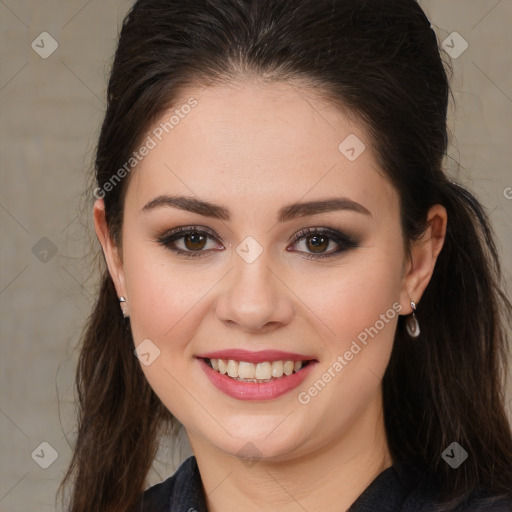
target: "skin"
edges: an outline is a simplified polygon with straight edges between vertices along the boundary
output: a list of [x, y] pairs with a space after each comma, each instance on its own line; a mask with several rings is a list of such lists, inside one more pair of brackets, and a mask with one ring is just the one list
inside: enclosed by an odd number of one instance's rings
[[[266, 84], [242, 83], [188, 90], [183, 100], [194, 96], [199, 104], [146, 156], [131, 175], [125, 200], [122, 249], [108, 237], [102, 198], [94, 203], [94, 226], [119, 296], [126, 296], [135, 346], [148, 338], [160, 349], [160, 356], [142, 369], [154, 391], [184, 426], [197, 459], [210, 511], [233, 510], [263, 511], [346, 510], [378, 474], [393, 463], [385, 438], [381, 383], [392, 349], [398, 314], [307, 404], [299, 403], [298, 392], [307, 391], [366, 328], [373, 325], [396, 302], [404, 315], [411, 313], [411, 299], [421, 308], [420, 298], [429, 282], [446, 233], [447, 214], [443, 206], [435, 205], [428, 214], [428, 228], [421, 239], [411, 246], [411, 259], [405, 252], [399, 218], [399, 195], [379, 170], [363, 127], [317, 97], [314, 91], [283, 83]], [[254, 350], [275, 349], [312, 355], [320, 362], [302, 385], [277, 399], [262, 401], [240, 401], [223, 394], [210, 383], [194, 356], [203, 352], [231, 348]], [[292, 238], [300, 229], [329, 227], [356, 236], [359, 246], [321, 260], [306, 259], [316, 252], [306, 237], [292, 245]], [[288, 203], [344, 196], [363, 205], [371, 215], [346, 210], [322, 213], [276, 223], [277, 210]], [[231, 210], [232, 220], [219, 220], [167, 206], [141, 213], [144, 204], [162, 194], [184, 194], [223, 205]], [[208, 238], [198, 258], [175, 255], [156, 240], [166, 230], [179, 227], [209, 228], [224, 241]], [[337, 148], [349, 134], [354, 134], [366, 144], [366, 150], [352, 163]], [[264, 249], [255, 261], [249, 264], [236, 253], [236, 247], [249, 235]], [[194, 244], [182, 238], [175, 242], [180, 249], [192, 251]], [[333, 239], [318, 252], [335, 252], [340, 246]], [[250, 463], [240, 455], [257, 458]]]

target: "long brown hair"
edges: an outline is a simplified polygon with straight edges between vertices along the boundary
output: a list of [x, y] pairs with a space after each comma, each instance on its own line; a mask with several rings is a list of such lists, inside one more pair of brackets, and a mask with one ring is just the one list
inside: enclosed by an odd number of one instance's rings
[[[305, 80], [332, 102], [354, 114], [367, 128], [376, 159], [400, 195], [402, 228], [406, 245], [423, 233], [428, 209], [437, 202], [448, 209], [447, 238], [417, 312], [421, 328], [420, 338], [413, 343], [407, 335], [400, 316], [391, 359], [383, 379], [386, 433], [393, 460], [414, 462], [439, 483], [440, 501], [447, 510], [460, 504], [475, 490], [512, 499], [512, 434], [505, 410], [505, 385], [510, 351], [506, 329], [512, 306], [505, 296], [494, 236], [484, 209], [470, 192], [448, 179], [442, 169], [448, 142], [446, 119], [450, 93], [447, 69], [440, 54], [439, 43], [425, 15], [415, 0], [175, 0], [138, 0], [124, 20], [108, 86], [108, 104], [98, 143], [95, 164], [97, 189], [103, 192], [110, 236], [120, 247], [124, 196], [130, 175], [111, 188], [104, 186], [129, 159], [152, 125], [188, 86], [249, 77], [272, 81]], [[79, 407], [78, 434], [70, 467], [62, 484], [71, 486], [70, 512], [129, 510], [141, 494], [162, 433], [172, 432], [176, 422], [150, 388], [134, 355], [130, 329], [120, 315], [118, 299], [110, 275], [105, 270], [97, 302], [85, 329], [76, 380]], [[456, 440], [470, 455], [457, 471], [440, 458], [444, 449]]]

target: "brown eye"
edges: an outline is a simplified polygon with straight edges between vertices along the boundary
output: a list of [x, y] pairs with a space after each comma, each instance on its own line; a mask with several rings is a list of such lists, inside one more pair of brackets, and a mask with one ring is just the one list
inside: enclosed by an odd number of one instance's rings
[[[320, 259], [335, 256], [348, 250], [359, 247], [359, 242], [351, 237], [338, 231], [326, 228], [307, 228], [298, 232], [292, 243], [293, 245], [297, 245], [304, 240], [305, 251], [296, 251], [303, 253], [304, 257], [311, 259]], [[337, 250], [326, 252], [332, 241], [340, 247]]]
[[[308, 228], [299, 232], [293, 240], [292, 245], [297, 245], [303, 241], [305, 250], [293, 251], [291, 252], [299, 252], [309, 259], [318, 259], [332, 257], [344, 252], [350, 249], [359, 247], [359, 242], [351, 237], [336, 230], [325, 228]], [[170, 231], [159, 237], [157, 241], [166, 248], [178, 255], [182, 255], [188, 257], [208, 257], [212, 251], [207, 248], [209, 240], [216, 241], [220, 238], [205, 228], [190, 227], [188, 228], [177, 228]], [[338, 249], [327, 251], [331, 244], [338, 245]], [[223, 249], [219, 245], [213, 244], [213, 249]]]
[[192, 251], [202, 250], [205, 247], [206, 237], [199, 233], [194, 232], [183, 237], [186, 248]]
[[[207, 256], [210, 251], [206, 248], [210, 240], [216, 241], [217, 237], [212, 233], [203, 229], [194, 228], [177, 228], [170, 231], [159, 237], [157, 241], [166, 248], [179, 255], [183, 255], [189, 257], [198, 257]], [[213, 244], [213, 248], [218, 248], [218, 244]]]
[[321, 253], [328, 248], [329, 244], [330, 238], [323, 235], [315, 235], [306, 237], [306, 244], [307, 248], [313, 252], [319, 252]]

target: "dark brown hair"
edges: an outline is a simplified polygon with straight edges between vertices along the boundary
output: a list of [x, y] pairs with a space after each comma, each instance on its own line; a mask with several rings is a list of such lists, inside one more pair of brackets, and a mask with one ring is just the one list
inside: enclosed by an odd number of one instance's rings
[[[439, 483], [440, 502], [448, 510], [461, 504], [475, 490], [512, 499], [512, 434], [505, 410], [505, 383], [509, 353], [506, 326], [512, 307], [505, 295], [494, 237], [486, 213], [472, 194], [447, 178], [442, 168], [448, 141], [446, 121], [450, 89], [437, 38], [416, 0], [138, 0], [124, 20], [108, 86], [108, 105], [98, 144], [95, 163], [97, 187], [102, 188], [125, 163], [152, 126], [189, 86], [249, 79], [272, 81], [304, 80], [333, 104], [351, 113], [366, 127], [378, 164], [399, 193], [405, 246], [424, 232], [427, 212], [436, 202], [445, 206], [448, 213], [447, 237], [430, 282], [417, 309], [422, 334], [414, 342], [406, 335], [403, 316], [399, 320], [391, 359], [382, 381], [387, 439], [394, 460], [414, 462]], [[71, 484], [70, 512], [128, 510], [137, 503], [157, 448], [160, 435], [177, 423], [150, 388], [134, 355], [130, 328], [123, 323], [113, 282], [105, 270], [98, 300], [86, 327], [76, 378], [79, 408], [78, 435], [71, 464], [63, 484]], [[129, 181], [128, 176], [104, 195], [106, 215], [111, 238], [121, 246], [124, 195]], [[441, 459], [442, 451], [456, 440], [470, 455], [456, 471]]]

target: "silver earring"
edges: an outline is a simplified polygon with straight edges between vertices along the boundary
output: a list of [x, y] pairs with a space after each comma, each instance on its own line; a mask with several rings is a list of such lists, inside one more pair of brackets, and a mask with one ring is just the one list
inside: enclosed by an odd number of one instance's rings
[[128, 318], [127, 309], [127, 302], [126, 300], [122, 295], [119, 299], [120, 305], [122, 312], [124, 318]]
[[415, 314], [416, 308], [416, 304], [411, 300], [411, 306], [413, 310], [411, 315], [406, 319], [406, 328], [409, 335], [413, 338], [417, 338], [420, 334], [420, 329], [419, 324], [417, 318]]

